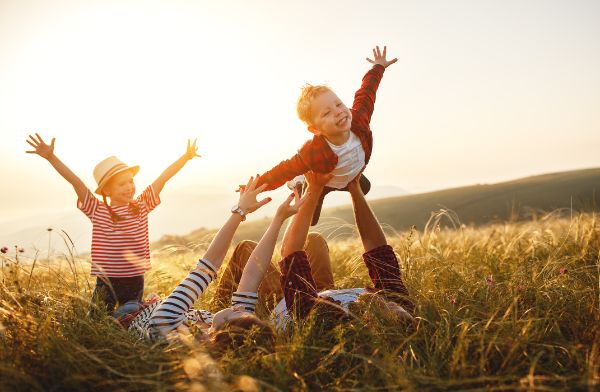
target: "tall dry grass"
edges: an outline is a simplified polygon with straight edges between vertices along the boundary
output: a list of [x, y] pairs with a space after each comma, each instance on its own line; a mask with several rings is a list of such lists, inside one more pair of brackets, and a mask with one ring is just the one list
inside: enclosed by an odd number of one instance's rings
[[[367, 304], [355, 305], [351, 322], [318, 327], [310, 321], [278, 335], [276, 353], [253, 352], [242, 349], [213, 360], [195, 340], [187, 337], [172, 345], [137, 340], [106, 317], [94, 320], [87, 317], [92, 281], [85, 270], [86, 262], [67, 252], [59, 271], [58, 261], [37, 260], [35, 265], [18, 260], [19, 253], [4, 253], [0, 289], [0, 390], [384, 390], [524, 390], [529, 391], [600, 390], [600, 230], [597, 216], [589, 214], [566, 218], [550, 215], [534, 222], [501, 224], [482, 228], [458, 227], [453, 230], [440, 229], [434, 218], [425, 232], [412, 231], [390, 235], [390, 241], [398, 253], [405, 280], [416, 303], [417, 324], [412, 328], [399, 325]], [[188, 271], [210, 238], [201, 243], [188, 244], [194, 251], [187, 254], [166, 248], [154, 255], [154, 268], [147, 278], [147, 292], [168, 293]], [[363, 265], [359, 240], [330, 243], [337, 287], [361, 287], [369, 280]], [[196, 306], [210, 309], [211, 287]]]

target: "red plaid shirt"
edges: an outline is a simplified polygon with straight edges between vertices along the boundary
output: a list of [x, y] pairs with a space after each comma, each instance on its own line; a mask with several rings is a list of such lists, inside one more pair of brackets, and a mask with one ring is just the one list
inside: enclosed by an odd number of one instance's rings
[[[278, 188], [286, 182], [301, 174], [311, 171], [322, 173], [328, 173], [334, 170], [338, 161], [338, 157], [332, 150], [324, 137], [315, 135], [312, 140], [307, 141], [293, 157], [280, 163], [270, 170], [260, 176], [259, 185], [268, 184], [267, 190], [272, 190]], [[359, 137], [365, 153], [365, 164], [369, 163], [373, 142], [370, 121], [374, 108], [376, 93], [385, 69], [382, 65], [375, 65], [363, 77], [361, 87], [357, 90], [351, 110], [352, 116], [351, 131]]]
[[[288, 312], [302, 319], [308, 315], [319, 298], [314, 281], [308, 257], [305, 251], [298, 251], [289, 255], [280, 261], [280, 280]], [[392, 247], [388, 245], [382, 245], [363, 254], [363, 259], [374, 287], [371, 291], [379, 292], [386, 298], [399, 304], [407, 311], [413, 313], [414, 305], [411, 300], [407, 289], [401, 277], [398, 260]]]

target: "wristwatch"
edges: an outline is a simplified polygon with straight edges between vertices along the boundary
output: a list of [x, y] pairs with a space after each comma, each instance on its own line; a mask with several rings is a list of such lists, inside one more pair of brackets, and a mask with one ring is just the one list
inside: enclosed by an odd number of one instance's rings
[[240, 215], [242, 219], [242, 221], [245, 221], [246, 219], [246, 213], [240, 208], [238, 204], [236, 204], [231, 208], [231, 212], [234, 213], [236, 213]]

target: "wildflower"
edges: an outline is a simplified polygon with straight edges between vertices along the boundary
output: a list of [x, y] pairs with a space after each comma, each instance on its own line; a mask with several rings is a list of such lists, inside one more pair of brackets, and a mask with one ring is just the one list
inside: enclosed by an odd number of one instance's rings
[[451, 299], [451, 302], [454, 306], [457, 302], [457, 298], [455, 297]]
[[0, 252], [5, 253], [9, 252], [8, 251], [8, 247], [6, 246], [2, 246], [4, 247], [0, 248]]
[[568, 268], [562, 267], [559, 269], [559, 273], [562, 275], [563, 275], [567, 274], [568, 270], [566, 269]]
[[493, 280], [492, 276], [490, 276], [485, 278], [486, 283], [491, 287], [495, 286], [496, 283]]

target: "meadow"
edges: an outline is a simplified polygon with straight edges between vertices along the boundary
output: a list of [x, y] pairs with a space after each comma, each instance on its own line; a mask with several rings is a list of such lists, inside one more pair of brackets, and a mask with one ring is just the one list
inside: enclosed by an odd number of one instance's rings
[[[200, 344], [188, 336], [170, 345], [137, 340], [107, 317], [92, 321], [86, 316], [93, 281], [88, 275], [89, 261], [71, 252], [67, 236], [65, 254], [55, 259], [21, 260], [18, 248], [2, 254], [2, 282], [0, 286], [0, 391], [77, 390], [176, 390], [209, 391], [219, 390], [310, 391], [322, 390], [411, 391], [553, 391], [572, 390], [591, 391], [600, 390], [600, 219], [594, 212], [561, 217], [557, 212], [524, 222], [498, 223], [479, 228], [461, 225], [453, 229], [440, 225], [442, 216], [437, 216], [424, 229], [390, 233], [389, 239], [398, 254], [404, 278], [415, 301], [417, 324], [413, 327], [402, 326], [364, 305], [356, 308], [350, 321], [324, 330], [313, 329], [310, 322], [278, 336], [276, 352], [270, 353], [241, 349], [216, 359]], [[152, 272], [146, 278], [146, 293], [167, 294], [187, 272], [211, 239], [209, 233], [196, 242], [154, 248]], [[361, 258], [360, 243], [355, 237], [329, 243], [337, 287], [362, 287], [369, 279]], [[212, 309], [213, 284], [196, 306]]]

